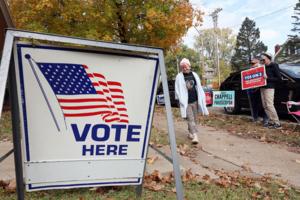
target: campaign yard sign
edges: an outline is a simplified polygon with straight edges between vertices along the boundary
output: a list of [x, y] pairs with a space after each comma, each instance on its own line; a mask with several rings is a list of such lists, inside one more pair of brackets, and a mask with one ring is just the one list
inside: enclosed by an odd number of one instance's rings
[[265, 66], [259, 66], [261, 67], [257, 67], [242, 71], [241, 74], [241, 78], [242, 90], [244, 90], [254, 88], [261, 87], [266, 85], [266, 79], [264, 78], [265, 70]]
[[234, 107], [235, 101], [235, 91], [213, 91], [213, 107]]
[[50, 189], [115, 185], [138, 185], [142, 183], [155, 99], [155, 95], [158, 81], [158, 57], [120, 53], [92, 51], [81, 49], [62, 48], [58, 46], [36, 45], [16, 43], [14, 50], [21, 121], [24, 182], [28, 191]]

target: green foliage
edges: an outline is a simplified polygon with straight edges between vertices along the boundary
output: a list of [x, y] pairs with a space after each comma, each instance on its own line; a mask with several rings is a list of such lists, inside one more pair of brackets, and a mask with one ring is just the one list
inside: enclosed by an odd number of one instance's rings
[[292, 23], [294, 26], [295, 27], [290, 30], [296, 33], [295, 34], [293, 37], [297, 37], [298, 36], [299, 38], [300, 28], [300, 0], [298, 0], [298, 1], [295, 6], [294, 9], [294, 15], [292, 17], [295, 21]]
[[262, 41], [259, 40], [260, 37], [260, 33], [259, 28], [256, 28], [255, 22], [246, 17], [242, 24], [237, 37], [236, 45], [235, 49], [235, 53], [231, 60], [232, 65], [235, 70], [239, 70], [249, 65], [249, 63], [252, 57], [257, 55], [263, 52], [267, 51], [267, 46], [264, 45]]
[[195, 47], [201, 56], [201, 61], [200, 59], [201, 66], [206, 66], [216, 70], [217, 66], [216, 61], [216, 34], [218, 38], [219, 56], [219, 61], [221, 81], [225, 79], [231, 72], [231, 68], [230, 61], [233, 54], [234, 53], [235, 37], [231, 29], [227, 28], [221, 29], [205, 29], [200, 32], [196, 39]]
[[190, 60], [192, 71], [196, 72], [200, 77], [201, 79], [202, 69], [198, 66], [200, 66], [199, 54], [193, 49], [189, 48], [185, 45], [181, 45], [176, 51], [168, 51], [165, 57], [165, 62], [167, 71], [168, 79], [175, 79], [176, 76], [179, 71], [180, 71], [179, 66], [180, 61], [184, 58], [186, 58]]

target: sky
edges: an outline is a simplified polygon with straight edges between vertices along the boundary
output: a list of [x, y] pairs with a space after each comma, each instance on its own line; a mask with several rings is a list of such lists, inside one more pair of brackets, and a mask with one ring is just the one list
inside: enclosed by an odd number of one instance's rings
[[[277, 44], [282, 44], [287, 40], [287, 35], [293, 33], [290, 31], [293, 27], [291, 23], [295, 21], [291, 17], [294, 13], [294, 7], [298, 0], [190, 0], [193, 6], [199, 8], [205, 12], [203, 25], [198, 29], [200, 30], [214, 27], [213, 26], [212, 18], [208, 15], [216, 8], [222, 8], [222, 10], [219, 14], [218, 25], [221, 28], [232, 28], [235, 34], [237, 34], [246, 16], [256, 22], [256, 27], [258, 27], [260, 31], [260, 39], [264, 44], [268, 46], [268, 52], [274, 54], [274, 46]], [[184, 38], [184, 43], [193, 49], [194, 46], [194, 39], [198, 33], [192, 26]]]

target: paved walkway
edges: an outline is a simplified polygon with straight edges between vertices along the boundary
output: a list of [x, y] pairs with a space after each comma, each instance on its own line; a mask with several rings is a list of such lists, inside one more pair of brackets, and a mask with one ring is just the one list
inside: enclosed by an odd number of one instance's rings
[[[225, 131], [217, 131], [213, 128], [201, 126], [198, 126], [199, 134], [199, 140], [204, 150], [193, 148], [193, 159], [180, 155], [181, 165], [186, 168], [192, 168], [194, 172], [205, 176], [207, 169], [223, 169], [229, 171], [240, 170], [249, 173], [252, 171], [251, 175], [265, 175], [269, 174], [274, 177], [284, 180], [297, 187], [300, 187], [300, 154], [293, 153], [286, 150], [284, 146], [273, 144], [263, 143], [253, 139], [244, 139], [230, 134]], [[180, 120], [181, 121], [175, 121], [175, 127], [177, 139], [189, 141], [186, 136], [187, 126], [185, 122]], [[154, 117], [154, 127], [167, 133], [166, 117], [160, 113], [156, 113]], [[160, 150], [170, 156], [170, 151], [168, 147], [165, 147]], [[187, 159], [194, 161], [192, 162], [186, 162]]]

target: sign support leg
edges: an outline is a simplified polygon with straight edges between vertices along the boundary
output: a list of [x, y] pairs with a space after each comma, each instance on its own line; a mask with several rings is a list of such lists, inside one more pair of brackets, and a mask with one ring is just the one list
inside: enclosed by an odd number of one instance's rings
[[170, 101], [167, 78], [166, 73], [164, 61], [163, 52], [159, 52], [159, 62], [162, 80], [163, 90], [165, 100], [165, 104], [167, 116], [168, 128], [169, 138], [173, 163], [173, 169], [175, 177], [176, 191], [177, 199], [179, 200], [183, 200], [183, 187], [182, 183], [181, 176], [178, 159], [177, 152], [175, 135], [174, 126]]
[[136, 187], [136, 197], [137, 199], [141, 199], [142, 191], [142, 184], [138, 185]]
[[17, 99], [17, 91], [15, 75], [15, 68], [13, 60], [10, 65], [9, 78], [9, 83], [11, 106], [12, 119], [13, 131], [13, 135], [14, 157], [15, 165], [16, 183], [17, 199], [20, 200], [24, 200], [24, 193], [23, 172], [22, 166], [21, 147], [21, 139], [20, 126], [20, 122], [19, 107]]

